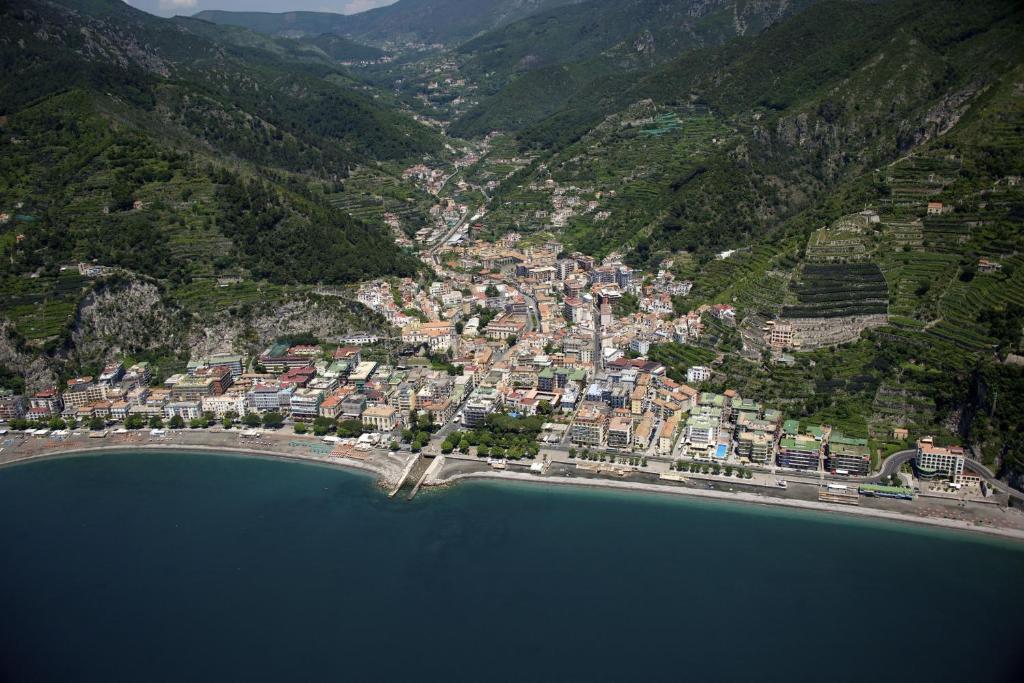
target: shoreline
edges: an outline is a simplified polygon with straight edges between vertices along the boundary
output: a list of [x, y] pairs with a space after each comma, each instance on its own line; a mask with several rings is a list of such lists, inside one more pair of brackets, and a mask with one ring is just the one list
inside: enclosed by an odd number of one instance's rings
[[638, 482], [588, 478], [572, 478], [560, 476], [537, 477], [531, 474], [505, 471], [457, 473], [431, 483], [431, 487], [442, 487], [456, 484], [460, 481], [485, 480], [513, 483], [520, 483], [614, 490], [621, 492], [648, 493], [706, 499], [772, 508], [786, 508], [828, 514], [834, 514], [866, 520], [874, 519], [903, 524], [977, 534], [1024, 544], [1024, 530], [972, 524], [962, 521], [835, 504], [755, 495], [743, 492], [729, 492], [668, 486]]
[[[441, 478], [431, 478], [423, 483], [425, 487], [437, 489], [455, 485], [460, 481], [486, 480], [502, 482], [612, 490], [622, 492], [669, 495], [761, 506], [769, 508], [777, 507], [844, 516], [865, 520], [876, 519], [895, 523], [977, 534], [1020, 543], [1024, 542], [1024, 529], [973, 524], [964, 521], [828, 503], [756, 495], [744, 492], [729, 492], [607, 479], [555, 476], [538, 477], [529, 473], [483, 471], [455, 473]], [[245, 448], [217, 445], [170, 443], [133, 443], [76, 447], [65, 449], [46, 449], [0, 463], [0, 469], [38, 461], [71, 457], [140, 451], [189, 452], [197, 454], [218, 454], [281, 460], [374, 474], [378, 487], [386, 491], [397, 483], [393, 474], [386, 466], [367, 460], [312, 455], [275, 449]]]
[[101, 455], [105, 453], [120, 453], [146, 450], [158, 452], [165, 451], [201, 454], [224, 454], [275, 460], [283, 460], [301, 464], [310, 464], [345, 470], [355, 470], [374, 474], [379, 485], [383, 487], [390, 482], [389, 471], [368, 461], [346, 458], [334, 458], [305, 455], [277, 450], [265, 450], [224, 446], [197, 445], [187, 444], [141, 443], [128, 445], [108, 445], [57, 450], [48, 450], [0, 463], [0, 470], [6, 468], [38, 461], [90, 455]]

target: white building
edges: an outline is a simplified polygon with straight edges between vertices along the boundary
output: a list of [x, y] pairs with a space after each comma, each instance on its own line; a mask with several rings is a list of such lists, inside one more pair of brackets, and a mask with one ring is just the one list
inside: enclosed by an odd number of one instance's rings
[[711, 375], [711, 370], [705, 366], [693, 366], [687, 369], [687, 384], [694, 384], [704, 382], [710, 379]]

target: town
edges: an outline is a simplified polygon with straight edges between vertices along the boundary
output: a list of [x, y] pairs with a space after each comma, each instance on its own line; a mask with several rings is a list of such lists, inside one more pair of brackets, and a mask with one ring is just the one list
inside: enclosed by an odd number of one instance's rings
[[[736, 310], [728, 304], [705, 305], [680, 313], [677, 303], [694, 284], [676, 280], [667, 268], [648, 274], [632, 269], [615, 253], [599, 261], [582, 253], [568, 253], [553, 238], [529, 243], [514, 232], [492, 243], [463, 238], [438, 242], [423, 258], [432, 271], [427, 278], [383, 279], [360, 284], [354, 299], [384, 318], [394, 332], [354, 332], [334, 341], [281, 339], [252, 358], [225, 352], [191, 359], [184, 371], [156, 381], [147, 363], [111, 363], [96, 376], [77, 377], [32, 395], [0, 395], [0, 418], [8, 429], [37, 439], [61, 440], [76, 432], [95, 439], [147, 430], [155, 440], [179, 430], [234, 431], [239, 439], [253, 438], [268, 430], [284, 430], [317, 445], [314, 452], [336, 459], [366, 460], [389, 452], [424, 461], [435, 456], [472, 459], [491, 469], [526, 468], [541, 475], [552, 469], [579, 476], [621, 478], [644, 475], [667, 485], [736, 483], [781, 493], [793, 483], [816, 485], [818, 502], [857, 505], [860, 496], [911, 500], [920, 493], [961, 501], [984, 500], [995, 494], [993, 478], [973, 469], [963, 449], [921, 435], [915, 446], [888, 457], [881, 472], [873, 472], [870, 442], [827, 425], [803, 422], [760, 400], [728, 388], [718, 394], [707, 387], [715, 371], [705, 363], [676, 371], [648, 357], [652, 348], [666, 343], [685, 349], [699, 340], [708, 324], [735, 327]], [[780, 329], [766, 327], [766, 342], [781, 358], [791, 342], [773, 343]], [[457, 233], [466, 221], [457, 218], [451, 227]], [[893, 436], [907, 442], [906, 429]]]

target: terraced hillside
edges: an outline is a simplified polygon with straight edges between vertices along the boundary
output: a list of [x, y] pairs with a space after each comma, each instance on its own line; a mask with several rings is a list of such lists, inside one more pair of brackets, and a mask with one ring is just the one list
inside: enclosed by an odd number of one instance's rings
[[782, 313], [783, 318], [836, 318], [846, 316], [885, 315], [888, 310], [888, 287], [884, 276], [877, 264], [804, 264], [792, 286], [798, 300], [797, 304], [784, 307]]

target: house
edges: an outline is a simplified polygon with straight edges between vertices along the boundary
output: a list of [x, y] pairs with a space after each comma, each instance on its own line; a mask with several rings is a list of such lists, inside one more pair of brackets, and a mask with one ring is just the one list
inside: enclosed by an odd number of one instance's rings
[[939, 215], [943, 213], [945, 208], [942, 202], [938, 201], [929, 201], [927, 205], [927, 215]]
[[986, 258], [979, 258], [977, 265], [977, 269], [979, 273], [984, 273], [988, 274], [1000, 272], [1002, 269], [1002, 264], [990, 260]]

